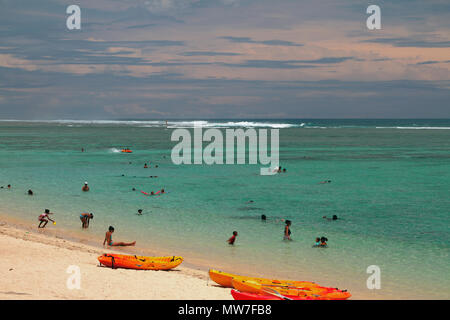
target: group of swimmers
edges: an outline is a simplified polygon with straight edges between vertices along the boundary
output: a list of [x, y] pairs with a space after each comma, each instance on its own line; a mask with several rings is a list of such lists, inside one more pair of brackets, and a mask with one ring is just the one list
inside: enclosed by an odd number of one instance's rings
[[[144, 168], [148, 168], [151, 166], [146, 165], [148, 164], [146, 163], [144, 164]], [[154, 168], [158, 168], [158, 167], [157, 163], [154, 167]]]
[[[292, 224], [293, 223], [289, 220], [280, 219], [285, 222], [284, 234], [283, 235], [283, 240], [291, 241], [291, 232], [290, 228]], [[312, 247], [327, 247], [327, 243], [328, 239], [326, 237], [322, 236], [323, 237], [318, 238], [317, 236], [315, 245]], [[227, 241], [230, 245], [234, 245], [237, 235], [238, 237], [238, 232], [233, 230], [233, 234]], [[333, 215], [332, 218], [328, 218], [325, 216], [322, 217], [330, 221], [333, 221], [338, 219], [337, 215]], [[266, 215], [262, 214], [261, 216], [261, 220], [266, 222], [267, 218]], [[250, 202], [254, 202], [251, 199]]]

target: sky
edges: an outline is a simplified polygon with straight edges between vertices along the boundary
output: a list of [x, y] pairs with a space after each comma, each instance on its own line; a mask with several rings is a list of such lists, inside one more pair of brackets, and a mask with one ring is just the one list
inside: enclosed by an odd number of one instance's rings
[[[0, 0], [0, 119], [228, 119], [351, 118], [450, 118], [450, 0], [351, 1], [347, 0], [103, 0]], [[74, 3], [81, 8], [81, 30], [68, 30], [66, 8]], [[365, 22], [370, 15], [366, 12], [368, 5], [378, 5], [381, 10], [381, 30], [369, 30]]]

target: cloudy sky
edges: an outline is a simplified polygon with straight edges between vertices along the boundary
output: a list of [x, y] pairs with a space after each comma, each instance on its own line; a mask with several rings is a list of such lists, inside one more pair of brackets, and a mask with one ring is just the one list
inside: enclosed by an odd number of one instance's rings
[[[384, 1], [332, 0], [90, 0], [0, 0], [0, 119], [119, 119], [298, 118], [450, 118], [450, 0], [406, 0]], [[81, 30], [68, 30], [66, 26], [66, 7], [75, 3], [81, 7]], [[366, 9], [371, 3], [381, 6], [382, 30], [368, 30]]]

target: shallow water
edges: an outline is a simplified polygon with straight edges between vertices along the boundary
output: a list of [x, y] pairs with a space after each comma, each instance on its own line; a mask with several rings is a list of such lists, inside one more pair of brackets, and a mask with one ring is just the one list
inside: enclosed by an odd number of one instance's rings
[[[47, 207], [53, 212], [58, 224], [48, 228], [64, 228], [94, 237], [102, 237], [109, 224], [115, 227], [114, 241], [137, 241], [138, 247], [157, 247], [218, 268], [248, 274], [318, 281], [324, 284], [366, 293], [369, 297], [403, 298], [449, 298], [449, 262], [450, 120], [380, 120], [224, 121], [169, 121], [167, 129], [161, 121], [96, 122], [70, 121], [46, 122], [0, 122], [0, 185], [12, 184], [12, 190], [0, 189], [0, 209], [37, 224], [37, 216]], [[171, 128], [199, 126], [208, 127], [257, 127], [280, 128], [280, 159], [287, 172], [273, 176], [259, 176], [259, 165], [174, 165], [170, 158], [171, 148], [177, 143], [170, 141]], [[381, 268], [381, 290], [366, 289], [367, 269], [372, 264]], [[292, 219], [292, 242], [282, 242], [283, 224], [280, 219]], [[81, 230], [80, 212], [94, 212], [94, 219], [89, 230]], [[325, 249], [312, 248], [315, 237], [323, 235], [329, 239], [329, 247]], [[170, 193], [159, 196], [145, 196], [140, 191], [156, 191], [162, 188]], [[235, 247], [225, 243], [235, 229], [239, 232]], [[80, 191], [84, 181], [88, 181], [92, 190], [86, 194]], [[321, 217], [335, 214], [342, 218], [336, 221], [327, 221]], [[133, 154], [124, 154], [118, 152], [124, 146], [131, 147]], [[260, 220], [261, 213], [269, 217], [265, 223]], [[31, 188], [36, 195], [30, 197], [25, 194]], [[143, 209], [143, 216], [136, 215], [139, 208]], [[144, 163], [150, 163], [151, 168], [143, 169]], [[332, 180], [330, 184], [318, 184], [325, 180]]]

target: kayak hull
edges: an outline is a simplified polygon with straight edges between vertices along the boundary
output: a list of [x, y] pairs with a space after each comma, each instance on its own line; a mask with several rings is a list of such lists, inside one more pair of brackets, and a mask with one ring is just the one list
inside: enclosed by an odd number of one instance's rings
[[241, 292], [249, 293], [259, 295], [270, 295], [270, 292], [276, 292], [284, 296], [303, 298], [302, 300], [345, 300], [352, 296], [350, 293], [344, 290], [333, 288], [317, 286], [309, 287], [304, 286], [300, 287], [288, 285], [268, 284], [263, 284], [250, 280], [245, 280], [236, 278], [232, 280], [232, 284], [235, 289]]
[[288, 296], [286, 296], [287, 299], [274, 295], [254, 294], [256, 293], [241, 292], [237, 290], [233, 289], [232, 288], [231, 293], [231, 294], [235, 300], [327, 300], [325, 299], [314, 299], [310, 297]]
[[278, 284], [282, 285], [284, 284], [288, 285], [303, 286], [311, 287], [316, 286], [320, 286], [314, 282], [304, 281], [282, 280], [277, 280], [262, 278], [243, 276], [241, 276], [212, 269], [210, 269], [209, 272], [210, 279], [223, 287], [234, 288], [232, 282], [233, 279], [248, 280], [266, 284]]
[[116, 268], [132, 269], [141, 270], [169, 270], [175, 268], [183, 262], [183, 258], [179, 256], [161, 257], [138, 256], [117, 254], [104, 254], [100, 256], [99, 255], [98, 259], [101, 265], [115, 269]]

